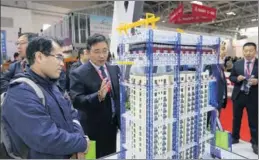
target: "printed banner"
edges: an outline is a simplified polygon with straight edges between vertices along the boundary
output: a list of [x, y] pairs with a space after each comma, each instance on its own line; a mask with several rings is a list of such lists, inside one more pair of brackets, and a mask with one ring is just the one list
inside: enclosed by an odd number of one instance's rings
[[169, 21], [170, 23], [174, 22], [180, 17], [183, 15], [183, 4], [180, 4], [177, 8], [170, 13], [169, 17]]
[[183, 17], [179, 17], [175, 22], [175, 24], [182, 24], [195, 23], [208, 22], [212, 21], [212, 19], [207, 17], [201, 16], [194, 16], [191, 14], [185, 14], [183, 15], [181, 16]]
[[183, 4], [181, 4], [174, 10], [170, 13], [169, 18], [169, 22], [172, 23], [172, 22], [176, 24], [188, 24], [195, 23], [210, 22], [216, 19], [216, 14], [217, 10], [214, 8], [209, 7], [207, 6], [195, 4], [192, 4], [192, 13], [190, 14], [184, 14], [184, 8]]
[[90, 35], [92, 35], [96, 33], [101, 34], [102, 34], [107, 37], [111, 34], [112, 30], [112, 19], [111, 17], [99, 16], [94, 15], [90, 15]]
[[216, 8], [212, 8], [207, 6], [195, 4], [192, 4], [192, 15], [195, 16], [204, 16], [208, 18], [215, 19], [216, 17], [216, 12], [217, 12]]

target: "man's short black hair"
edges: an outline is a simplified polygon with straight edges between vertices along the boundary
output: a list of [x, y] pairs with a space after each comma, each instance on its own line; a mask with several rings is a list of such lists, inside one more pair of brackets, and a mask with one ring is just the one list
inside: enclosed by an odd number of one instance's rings
[[26, 36], [28, 40], [28, 42], [31, 42], [34, 38], [38, 37], [38, 34], [34, 33], [23, 33], [18, 37], [25, 36]]
[[85, 54], [84, 53], [85, 48], [80, 48], [78, 51], [78, 59], [81, 59], [81, 54]]
[[100, 34], [95, 34], [91, 36], [90, 36], [87, 41], [87, 45], [86, 49], [89, 51], [90, 51], [92, 46], [98, 43], [103, 42], [107, 43], [108, 46], [108, 42], [106, 38], [106, 37]]
[[19, 53], [17, 52], [15, 52], [13, 56], [15, 58], [19, 56]]
[[34, 38], [29, 44], [26, 51], [26, 55], [30, 66], [31, 65], [34, 64], [35, 58], [35, 53], [37, 52], [41, 52], [45, 55], [48, 56], [50, 55], [53, 48], [52, 42], [56, 42], [59, 46], [63, 46], [62, 41], [55, 39], [47, 37], [36, 37], [38, 38]]
[[249, 46], [254, 46], [255, 50], [257, 49], [257, 45], [253, 42], [248, 42], [244, 44], [243, 47], [244, 50], [244, 47]]

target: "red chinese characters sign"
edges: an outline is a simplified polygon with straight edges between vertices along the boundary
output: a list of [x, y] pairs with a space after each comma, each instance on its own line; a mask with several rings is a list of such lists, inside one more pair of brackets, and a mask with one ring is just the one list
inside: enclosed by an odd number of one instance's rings
[[183, 8], [184, 10], [183, 5], [184, 4], [180, 4], [177, 8], [170, 13], [169, 18], [169, 22], [171, 22], [175, 21], [180, 17], [182, 17], [183, 13]]
[[174, 11], [173, 10], [169, 16], [169, 22], [172, 23], [172, 22], [176, 24], [187, 24], [194, 23], [209, 22], [214, 20], [215, 18], [216, 20], [216, 14], [217, 10], [214, 8], [209, 7], [201, 5], [196, 4], [192, 4], [192, 13], [190, 14], [184, 14], [183, 11], [183, 4], [180, 4]]

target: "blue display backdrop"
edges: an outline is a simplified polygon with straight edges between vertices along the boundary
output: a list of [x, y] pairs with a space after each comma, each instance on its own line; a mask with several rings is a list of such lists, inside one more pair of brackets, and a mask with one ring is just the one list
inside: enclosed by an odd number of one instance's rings
[[1, 30], [1, 56], [0, 57], [1, 57], [0, 61], [2, 64], [2, 57], [4, 61], [6, 58], [6, 52], [7, 54], [6, 45], [6, 31], [5, 30]]

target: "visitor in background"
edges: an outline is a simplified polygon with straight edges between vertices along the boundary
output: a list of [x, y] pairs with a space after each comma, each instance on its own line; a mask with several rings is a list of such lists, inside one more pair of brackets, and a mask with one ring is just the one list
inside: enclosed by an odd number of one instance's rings
[[67, 78], [67, 91], [71, 90], [70, 89], [70, 73], [77, 68], [82, 65], [88, 62], [89, 59], [89, 55], [86, 49], [84, 48], [80, 48], [78, 52], [78, 61], [73, 63], [69, 69], [67, 75], [68, 75]]
[[251, 137], [252, 148], [254, 153], [258, 155], [258, 60], [256, 57], [256, 53], [257, 47], [255, 43], [249, 42], [243, 45], [243, 51], [244, 59], [238, 61], [234, 64], [229, 80], [234, 83], [234, 87], [232, 95], [233, 105], [233, 117], [232, 140], [232, 144], [239, 143], [240, 133], [241, 122], [244, 108], [247, 108], [248, 119]]
[[[38, 37], [38, 34], [32, 33], [24, 33], [19, 37], [17, 42], [16, 43], [17, 49], [21, 60], [18, 60], [17, 62], [10, 64], [9, 69], [2, 74], [1, 73], [0, 81], [1, 83], [0, 94], [4, 92], [6, 92], [7, 89], [10, 81], [13, 79], [16, 74], [20, 73], [24, 73], [29, 67], [26, 56], [26, 50], [29, 43], [30, 42], [35, 38]], [[63, 93], [66, 91], [64, 90], [66, 86], [65, 85], [66, 80], [64, 75], [65, 74], [61, 73], [62, 76], [60, 77], [58, 82], [57, 83], [59, 87], [59, 88]], [[62, 71], [63, 72], [64, 72], [63, 68]]]
[[21, 73], [25, 71], [27, 67], [26, 52], [27, 47], [29, 42], [33, 40], [32, 39], [38, 36], [37, 34], [29, 33], [24, 33], [19, 37], [17, 42], [16, 43], [17, 48], [19, 55], [21, 59], [21, 60], [18, 61], [14, 63], [10, 64], [9, 69], [2, 74], [0, 79], [1, 85], [0, 93], [2, 93], [6, 91], [8, 87], [9, 83], [17, 73]]
[[72, 64], [70, 70], [71, 71], [77, 68], [83, 64], [86, 64], [84, 63], [88, 62], [89, 58], [89, 56], [86, 49], [84, 48], [80, 48], [78, 52], [78, 61]]
[[15, 52], [13, 56], [14, 59], [12, 63], [14, 63], [20, 60], [19, 53], [17, 52]]
[[225, 69], [226, 72], [231, 72], [231, 71], [233, 67], [233, 62], [234, 61], [230, 60], [226, 62]]

